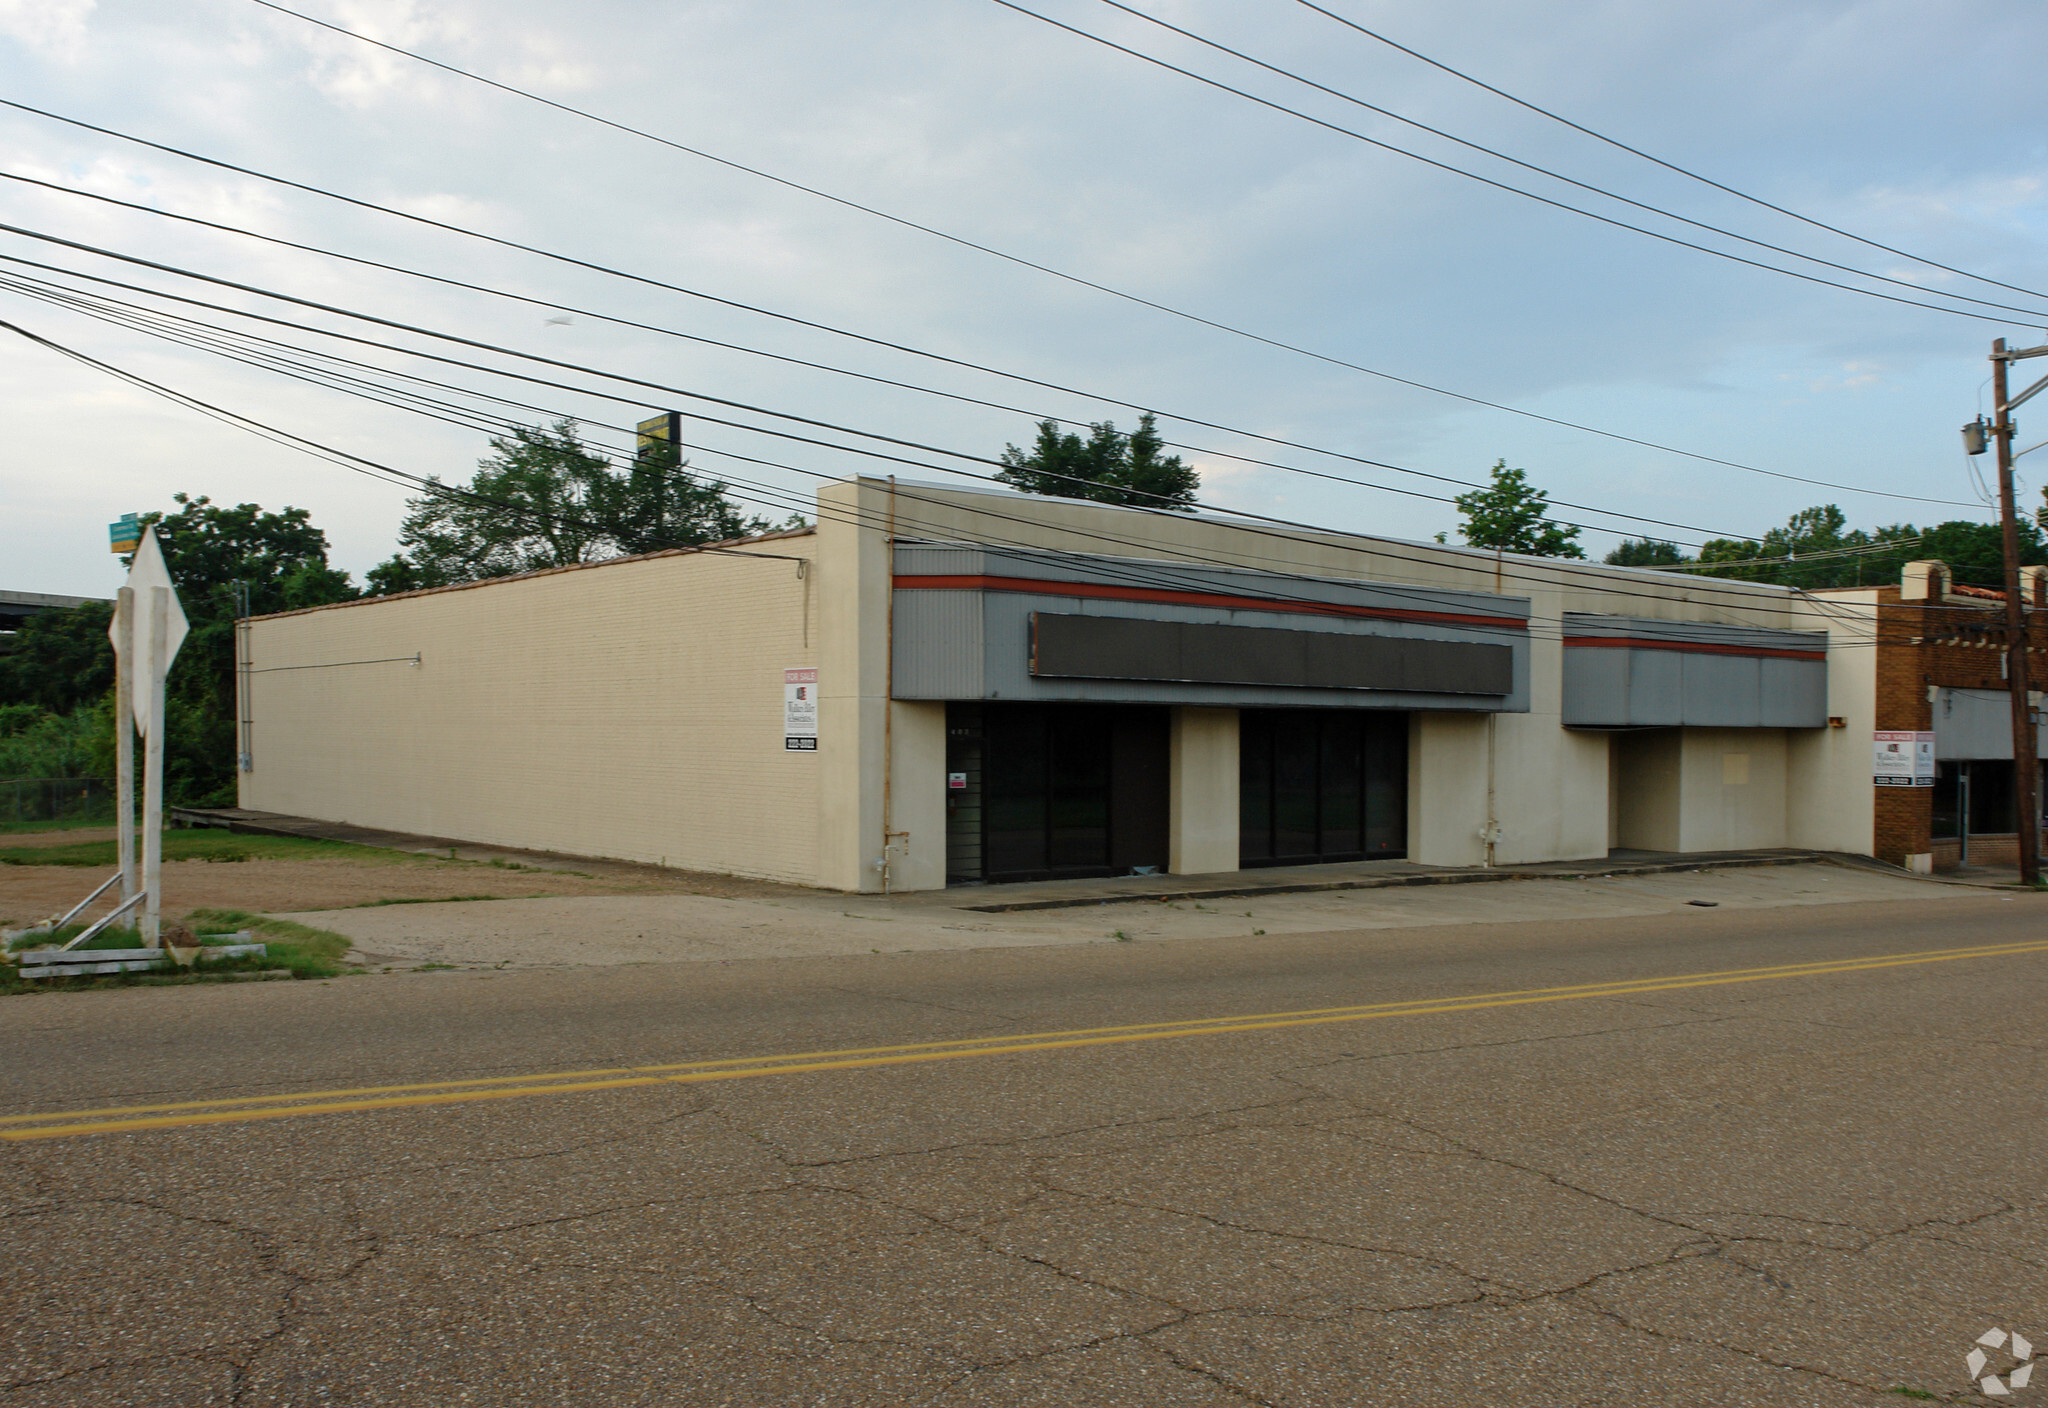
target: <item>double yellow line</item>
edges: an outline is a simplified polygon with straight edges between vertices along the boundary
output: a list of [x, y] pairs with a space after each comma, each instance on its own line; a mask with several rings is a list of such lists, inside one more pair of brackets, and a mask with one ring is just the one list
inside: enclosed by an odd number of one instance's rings
[[486, 1078], [0, 1116], [0, 1140], [32, 1140], [553, 1095], [858, 1069], [1450, 1013], [1862, 972], [2048, 951], [2047, 941], [1993, 945], [1408, 1001], [1170, 1022], [1098, 1027], [959, 1040]]

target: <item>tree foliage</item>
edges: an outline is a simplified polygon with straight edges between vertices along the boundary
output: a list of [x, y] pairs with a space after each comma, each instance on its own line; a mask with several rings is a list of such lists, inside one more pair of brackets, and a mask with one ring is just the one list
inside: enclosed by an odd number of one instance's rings
[[[1835, 504], [1804, 508], [1758, 539], [1714, 539], [1702, 544], [1698, 558], [1685, 557], [1671, 544], [1627, 540], [1605, 559], [1610, 564], [1629, 566], [1695, 566], [1699, 574], [1820, 590], [1897, 584], [1905, 562], [1936, 559], [1949, 565], [1957, 582], [1997, 589], [2003, 588], [2003, 534], [1998, 524], [1954, 519], [1921, 530], [1908, 522], [1866, 529], [1848, 528], [1846, 514]], [[2021, 565], [2048, 563], [2048, 542], [2034, 522], [2018, 522]]]
[[1145, 413], [1134, 432], [1123, 434], [1109, 421], [1090, 425], [1086, 439], [1076, 432], [1062, 432], [1058, 421], [1040, 421], [1032, 449], [1027, 452], [1014, 445], [1006, 446], [997, 480], [1024, 492], [1128, 506], [1192, 511], [1200, 484], [1198, 473], [1177, 455], [1167, 456], [1152, 413]]
[[1678, 565], [1689, 561], [1675, 544], [1657, 539], [1625, 539], [1602, 560], [1609, 565], [1652, 568]]
[[1529, 482], [1525, 469], [1509, 468], [1503, 458], [1491, 469], [1491, 485], [1459, 496], [1454, 501], [1463, 518], [1460, 531], [1465, 543], [1474, 547], [1495, 548], [1536, 556], [1581, 559], [1585, 556], [1577, 541], [1581, 529], [1548, 520], [1550, 502], [1546, 493]]
[[580, 440], [575, 422], [564, 418], [544, 427], [518, 427], [508, 436], [496, 437], [468, 486], [453, 486], [412, 499], [399, 534], [400, 553], [366, 574], [370, 589], [385, 594], [723, 540], [767, 530], [767, 522], [746, 515], [727, 497], [724, 483], [692, 475], [675, 445], [654, 445], [622, 472]]
[[27, 618], [16, 633], [11, 652], [0, 656], [0, 705], [31, 706], [40, 711], [64, 715], [114, 688], [114, 659], [108, 633], [112, 615], [111, 604], [89, 602], [73, 609], [43, 612]]
[[[215, 505], [206, 497], [177, 494], [177, 512], [142, 514], [143, 523], [153, 525], [189, 624], [188, 636], [171, 670], [166, 689], [166, 795], [174, 802], [196, 805], [233, 803], [235, 736], [234, 622], [239, 589], [246, 592], [252, 615], [348, 600], [356, 594], [347, 574], [328, 565], [326, 538], [302, 508], [269, 513], [256, 504]], [[67, 611], [44, 613], [25, 622], [11, 653], [0, 664], [0, 705], [26, 705], [63, 723], [39, 723], [12, 714], [14, 735], [48, 740], [77, 727], [81, 709], [94, 720], [93, 768], [105, 776], [112, 753], [114, 658], [107, 632], [112, 610], [106, 603], [89, 603]]]

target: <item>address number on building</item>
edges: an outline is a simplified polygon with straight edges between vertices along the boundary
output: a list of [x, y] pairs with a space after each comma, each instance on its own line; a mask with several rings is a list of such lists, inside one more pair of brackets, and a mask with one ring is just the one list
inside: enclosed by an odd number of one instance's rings
[[785, 668], [784, 675], [784, 731], [786, 751], [816, 751], [818, 746], [818, 706], [817, 702], [818, 670], [814, 667]]
[[1933, 787], [1935, 779], [1935, 734], [1930, 731], [1875, 731], [1873, 735], [1873, 782], [1878, 787]]

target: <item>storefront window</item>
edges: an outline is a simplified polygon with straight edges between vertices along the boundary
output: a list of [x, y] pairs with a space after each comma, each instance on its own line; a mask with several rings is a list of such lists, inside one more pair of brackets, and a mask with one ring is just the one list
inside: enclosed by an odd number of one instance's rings
[[1406, 855], [1407, 714], [1361, 710], [1244, 710], [1240, 716], [1240, 864], [1253, 866], [1399, 857]]

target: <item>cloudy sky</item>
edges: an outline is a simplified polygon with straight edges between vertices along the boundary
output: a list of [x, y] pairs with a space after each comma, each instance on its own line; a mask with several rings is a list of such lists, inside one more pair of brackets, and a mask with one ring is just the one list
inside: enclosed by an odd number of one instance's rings
[[[1534, 104], [1801, 214], [2035, 296], [1883, 253], [1738, 200], [1539, 117], [1287, 0], [1133, 0], [1134, 7], [1419, 123], [1667, 211], [1859, 269], [2031, 311], [1962, 318], [1764, 272], [1546, 207], [1152, 67], [991, 1], [295, 0], [308, 14], [727, 159], [1186, 313], [1432, 387], [1844, 489], [1790, 482], [1478, 406], [1216, 330], [376, 50], [245, 0], [0, 0], [0, 98], [655, 281], [1069, 388], [1008, 380], [342, 204], [10, 108], [0, 109], [0, 171], [582, 310], [575, 315], [338, 261], [14, 181], [0, 181], [0, 223], [613, 374], [984, 456], [1030, 437], [1032, 415], [1128, 423], [1145, 406], [1194, 454], [1214, 504], [1403, 537], [1456, 527], [1451, 504], [1247, 465], [1232, 453], [1437, 495], [1458, 488], [1335, 457], [1349, 455], [1470, 481], [1503, 456], [1562, 500], [1665, 521], [1674, 540], [1760, 532], [1804, 505], [1835, 500], [1859, 524], [1988, 516], [1955, 428], [1983, 408], [1990, 338], [2039, 342], [2048, 323], [2048, 10], [1987, 0], [1662, 0], [1656, 4], [1326, 0], [1330, 9]], [[118, 583], [104, 525], [122, 512], [169, 507], [173, 492], [307, 508], [355, 573], [390, 555], [406, 492], [225, 425], [0, 330], [0, 587], [105, 595]], [[598, 441], [656, 409], [715, 407], [374, 327], [15, 234], [0, 233], [2, 264], [0, 280], [42, 279], [373, 363], [381, 384], [402, 372], [531, 406], [587, 422]], [[0, 286], [0, 319], [204, 402], [378, 464], [460, 480], [485, 450], [484, 433], [288, 378]], [[1909, 298], [1970, 307], [1743, 246], [1480, 155], [1159, 29], [1098, 0], [1029, 0], [1030, 8], [1374, 138], [1657, 231]], [[879, 462], [723, 425], [692, 423], [696, 466], [729, 477], [776, 519], [817, 480]], [[81, 273], [402, 346], [367, 348], [78, 279]], [[691, 342], [679, 332], [1002, 404], [997, 410]], [[420, 349], [569, 384], [560, 390], [418, 359]], [[2048, 466], [2044, 450], [2022, 482], [2035, 503]], [[1563, 514], [1629, 532], [1627, 519]]]

